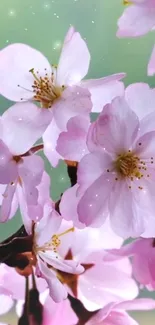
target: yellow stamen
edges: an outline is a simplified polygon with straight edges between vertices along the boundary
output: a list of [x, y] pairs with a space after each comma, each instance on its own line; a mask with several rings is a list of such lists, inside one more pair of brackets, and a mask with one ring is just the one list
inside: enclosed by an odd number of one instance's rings
[[40, 247], [38, 247], [38, 246], [34, 244], [34, 250], [37, 251], [42, 251], [51, 250], [55, 252], [56, 254], [58, 246], [62, 243], [61, 242], [59, 238], [60, 237], [70, 232], [73, 232], [74, 231], [74, 227], [71, 228], [59, 234], [54, 234], [51, 239], [51, 241], [47, 242], [47, 243]]
[[[34, 68], [30, 69], [29, 72], [33, 75], [34, 79], [34, 82], [32, 86], [34, 94], [34, 95], [33, 99], [41, 103], [41, 104], [44, 108], [48, 108], [51, 107], [54, 101], [61, 96], [63, 91], [64, 91], [65, 87], [64, 85], [60, 86], [57, 85], [56, 82], [56, 67], [54, 67], [55, 71], [51, 73], [51, 76], [48, 74], [46, 68], [45, 71], [45, 76], [39, 76], [39, 71], [37, 71], [35, 72]], [[21, 86], [19, 85], [18, 85], [19, 87]]]
[[59, 237], [64, 235], [70, 232], [73, 232], [75, 230], [74, 227], [71, 228], [57, 235]]
[[129, 5], [133, 4], [132, 1], [124, 0], [123, 1], [123, 5]]
[[138, 168], [139, 160], [140, 159], [131, 152], [127, 152], [127, 153], [122, 154], [118, 156], [117, 160], [115, 161], [114, 165], [119, 175], [123, 177], [134, 177], [141, 178], [141, 174]]

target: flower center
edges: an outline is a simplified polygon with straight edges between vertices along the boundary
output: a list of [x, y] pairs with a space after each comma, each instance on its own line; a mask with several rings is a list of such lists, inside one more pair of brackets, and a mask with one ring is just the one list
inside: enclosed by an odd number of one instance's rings
[[[118, 174], [122, 176], [123, 177], [135, 177], [140, 178], [142, 177], [142, 173], [140, 171], [139, 165], [140, 159], [131, 152], [127, 152], [129, 153], [126, 153], [119, 155], [117, 159], [114, 164], [115, 164], [115, 169], [117, 170]], [[142, 162], [141, 162], [142, 164], [144, 163]], [[144, 164], [145, 166], [145, 163]]]
[[28, 71], [33, 74], [34, 80], [34, 82], [32, 86], [33, 90], [34, 94], [35, 92], [34, 99], [34, 100], [39, 102], [41, 103], [43, 107], [47, 108], [51, 107], [54, 101], [61, 96], [63, 91], [65, 88], [65, 86], [63, 84], [61, 87], [56, 85], [56, 67], [55, 70], [55, 74], [53, 71], [50, 78], [45, 68], [45, 77], [42, 77], [37, 74], [39, 74], [38, 70], [36, 73], [34, 70], [34, 68], [33, 68]]
[[[117, 173], [117, 177], [115, 177], [115, 181], [126, 178], [130, 180], [128, 181], [133, 181], [135, 177], [137, 180], [141, 180], [144, 176], [144, 178], [149, 178], [151, 175], [152, 168], [152, 164], [154, 164], [154, 159], [153, 157], [146, 159], [146, 158], [143, 160], [137, 156], [130, 150], [128, 152], [118, 155], [116, 160], [114, 161], [112, 170], [108, 169], [107, 170], [108, 173], [112, 171], [112, 172], [116, 171]], [[143, 188], [139, 182], [138, 187], [141, 191]], [[132, 189], [131, 185], [129, 185], [129, 189]], [[139, 146], [143, 145], [139, 142]]]
[[41, 247], [35, 244], [34, 245], [34, 249], [36, 252], [41, 251], [45, 252], [43, 251], [51, 250], [55, 253], [57, 253], [57, 249], [61, 243], [60, 237], [70, 232], [73, 232], [74, 231], [74, 227], [71, 228], [59, 234], [54, 234], [49, 242], [46, 243], [42, 246]]

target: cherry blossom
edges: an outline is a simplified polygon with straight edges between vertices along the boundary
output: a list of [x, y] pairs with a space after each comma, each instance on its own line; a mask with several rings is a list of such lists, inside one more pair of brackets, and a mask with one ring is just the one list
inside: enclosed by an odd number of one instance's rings
[[151, 114], [145, 117], [140, 123], [137, 116], [128, 106], [123, 98], [115, 98], [111, 104], [104, 107], [103, 111], [97, 120], [90, 128], [88, 139], [88, 147], [91, 153], [83, 157], [78, 168], [78, 181], [79, 187], [77, 191], [77, 195], [82, 195], [77, 208], [78, 211], [79, 221], [87, 225], [92, 225], [103, 224], [109, 214], [112, 227], [119, 235], [125, 238], [132, 236], [133, 237], [137, 236], [143, 233], [154, 213], [154, 202], [153, 198], [154, 188], [154, 145], [153, 147], [155, 132], [148, 129], [152, 119]]
[[[23, 44], [12, 44], [0, 51], [0, 79], [3, 80], [0, 87], [0, 91], [2, 95], [11, 100], [18, 101], [35, 100], [41, 102], [44, 107], [52, 107], [57, 123], [61, 107], [65, 106], [62, 113], [64, 117], [67, 113], [72, 114], [72, 116], [82, 110], [88, 111], [91, 109], [90, 104], [87, 100], [89, 93], [83, 88], [89, 88], [93, 89], [99, 87], [101, 93], [100, 87], [103, 85], [103, 93], [105, 88], [105, 94], [103, 94], [103, 98], [108, 97], [108, 92], [111, 101], [111, 90], [113, 97], [122, 93], [123, 90], [121, 82], [119, 85], [118, 81], [126, 75], [123, 73], [118, 74], [104, 78], [84, 81], [81, 85], [80, 82], [87, 73], [88, 71], [90, 60], [90, 54], [86, 44], [77, 31], [71, 26], [66, 35], [60, 56], [58, 66], [51, 65], [43, 54], [27, 45]], [[78, 106], [77, 99], [80, 98], [80, 102]], [[72, 106], [72, 110], [67, 106]], [[81, 92], [79, 97], [78, 91]], [[59, 121], [58, 125], [63, 122]], [[63, 105], [66, 101], [67, 105]], [[25, 61], [22, 60], [26, 57]]]
[[[69, 119], [77, 115], [87, 116], [91, 110], [96, 111], [101, 111], [104, 103], [110, 102], [115, 96], [123, 95], [124, 89], [124, 84], [120, 81], [125, 75], [124, 73], [117, 74], [99, 79], [95, 79], [80, 81], [84, 78], [88, 71], [90, 60], [90, 56], [89, 51], [85, 42], [74, 28], [70, 27], [64, 41], [59, 61], [58, 66], [51, 66], [47, 59], [43, 54], [27, 45], [23, 44], [12, 44], [0, 51], [0, 80], [4, 80], [0, 85], [0, 93], [7, 98], [15, 101], [19, 101], [23, 102], [29, 100], [34, 100], [41, 103], [40, 113], [37, 117], [36, 123], [40, 131], [40, 126], [45, 118], [45, 107], [48, 115], [48, 128], [44, 135], [44, 150], [45, 154], [54, 167], [58, 163], [59, 156], [55, 149], [57, 140], [60, 133], [66, 130], [66, 125]], [[30, 114], [35, 115], [37, 109], [31, 106], [27, 112], [21, 109], [18, 114], [23, 123], [25, 129], [30, 129], [31, 125], [26, 122]], [[16, 116], [16, 107], [13, 113]], [[22, 60], [25, 56], [26, 60]], [[31, 130], [33, 135], [33, 127]]]
[[129, 5], [124, 11], [121, 17], [119, 18], [118, 23], [118, 27], [117, 36], [120, 37], [136, 37], [141, 36], [147, 33], [153, 29], [155, 25], [155, 1], [153, 0], [131, 0], [133, 1], [124, 0], [124, 5]]
[[73, 227], [68, 229], [64, 232], [59, 232], [59, 230], [62, 220], [61, 216], [55, 211], [49, 202], [45, 205], [44, 210], [44, 216], [40, 221], [36, 223], [34, 227], [33, 248], [33, 252], [37, 259], [38, 268], [37, 275], [45, 278], [48, 284], [50, 291], [50, 295], [55, 302], [59, 302], [67, 298], [67, 292], [65, 288], [57, 276], [56, 271], [65, 272], [71, 274], [78, 274], [83, 273], [84, 269], [78, 262], [68, 259], [64, 260], [59, 253], [58, 249], [61, 244], [61, 237], [65, 236], [69, 232], [75, 231]]
[[[58, 248], [58, 252], [65, 260], [69, 259], [83, 266], [84, 270], [81, 274], [75, 274], [71, 275], [67, 270], [64, 272], [57, 268], [57, 275], [68, 292], [68, 293], [77, 298], [82, 302], [87, 310], [93, 311], [103, 307], [103, 306], [112, 301], [116, 301], [132, 299], [136, 297], [138, 293], [138, 289], [136, 284], [131, 277], [132, 273], [132, 268], [127, 258], [118, 260], [114, 262], [103, 262], [103, 257], [108, 254], [103, 250], [103, 247], [120, 246], [122, 239], [115, 235], [113, 237], [108, 223], [104, 230], [100, 229], [94, 230], [87, 228], [80, 230], [74, 227], [74, 231], [67, 232], [72, 226], [72, 222], [63, 222], [59, 230], [66, 234], [61, 237], [61, 244]], [[105, 233], [105, 238], [103, 237]]]

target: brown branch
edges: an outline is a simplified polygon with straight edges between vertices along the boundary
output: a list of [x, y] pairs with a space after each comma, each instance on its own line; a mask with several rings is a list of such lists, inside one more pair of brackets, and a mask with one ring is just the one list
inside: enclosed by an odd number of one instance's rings
[[97, 313], [97, 311], [93, 312], [88, 311], [81, 302], [81, 301], [75, 298], [70, 295], [68, 295], [68, 298], [70, 302], [71, 306], [73, 310], [77, 316], [79, 320], [78, 324], [76, 325], [84, 325], [93, 315]]

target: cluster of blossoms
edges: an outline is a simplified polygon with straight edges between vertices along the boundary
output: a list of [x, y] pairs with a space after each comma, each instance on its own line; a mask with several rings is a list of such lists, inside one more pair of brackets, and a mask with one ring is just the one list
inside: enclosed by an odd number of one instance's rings
[[[150, 291], [155, 290], [155, 121], [155, 89], [150, 88], [148, 84], [142, 83], [131, 84], [126, 89], [122, 80], [125, 76], [125, 72], [97, 79], [83, 80], [89, 70], [90, 54], [86, 44], [79, 33], [71, 26], [64, 41], [58, 65], [51, 65], [43, 54], [27, 45], [13, 43], [0, 51], [0, 95], [16, 103], [5, 111], [0, 120], [0, 222], [6, 222], [15, 216], [19, 208], [24, 225], [15, 234], [0, 244], [0, 315], [8, 312], [15, 303], [18, 319], [18, 325], [103, 325], [137, 325], [136, 321], [129, 316], [126, 311], [155, 309], [155, 301], [151, 299], [138, 298], [140, 288], [143, 287]], [[144, 34], [154, 27], [155, 19], [155, 0], [133, 0], [119, 20], [118, 36], [133, 37]], [[62, 194], [59, 201], [53, 202], [50, 189], [54, 190], [54, 184], [45, 169], [44, 162], [40, 150], [49, 161], [52, 168], [56, 168], [60, 160], [65, 163], [72, 186]], [[148, 74], [155, 74], [155, 49], [148, 67]], [[91, 112], [98, 112], [96, 120], [91, 122]], [[132, 238], [131, 242], [124, 245], [124, 240]]]

